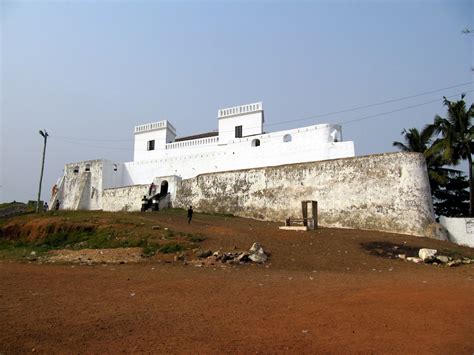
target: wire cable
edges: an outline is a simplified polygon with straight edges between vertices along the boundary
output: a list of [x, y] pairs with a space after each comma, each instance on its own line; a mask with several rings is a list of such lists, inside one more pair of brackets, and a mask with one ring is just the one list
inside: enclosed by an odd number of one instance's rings
[[[339, 110], [321, 114], [317, 114], [300, 118], [283, 121], [267, 124], [266, 127], [307, 120], [331, 116], [338, 114], [356, 111], [379, 106], [427, 95], [451, 89], [474, 84], [474, 81], [471, 81], [433, 90], [397, 98], [387, 100], [375, 103]], [[62, 136], [58, 135], [54, 137], [78, 141], [118, 142], [131, 141], [146, 141], [146, 139], [136, 139], [132, 138], [126, 139], [101, 139], [81, 138]], [[225, 133], [233, 132], [233, 130], [226, 131], [219, 131]], [[250, 129], [259, 127], [254, 127], [247, 127]], [[447, 97], [452, 97], [456, 95], [451, 95]], [[438, 100], [431, 101], [428, 103], [434, 102]], [[473, 90], [464, 92], [471, 92]], [[398, 112], [397, 110], [392, 112]]]

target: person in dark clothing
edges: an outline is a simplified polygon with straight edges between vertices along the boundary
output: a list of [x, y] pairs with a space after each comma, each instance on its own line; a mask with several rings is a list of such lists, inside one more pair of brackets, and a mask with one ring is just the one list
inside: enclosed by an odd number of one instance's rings
[[193, 211], [192, 206], [190, 206], [187, 212], [188, 222], [188, 224], [190, 224], [192, 219]]
[[155, 188], [156, 188], [154, 183], [153, 181], [149, 187], [149, 191], [148, 195], [151, 196], [155, 193]]
[[55, 210], [59, 210], [60, 206], [60, 201], [58, 200], [57, 199], [54, 207]]

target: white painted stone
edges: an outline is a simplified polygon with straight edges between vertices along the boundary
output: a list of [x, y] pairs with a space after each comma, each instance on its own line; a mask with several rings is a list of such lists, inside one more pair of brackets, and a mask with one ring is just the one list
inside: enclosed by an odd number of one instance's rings
[[421, 258], [423, 262], [426, 262], [434, 260], [437, 252], [437, 250], [435, 249], [421, 248], [418, 253], [419, 257], [420, 258]]
[[440, 222], [447, 230], [449, 234], [449, 240], [454, 243], [461, 245], [468, 246], [474, 249], [474, 218], [453, 218], [442, 216], [440, 218]]

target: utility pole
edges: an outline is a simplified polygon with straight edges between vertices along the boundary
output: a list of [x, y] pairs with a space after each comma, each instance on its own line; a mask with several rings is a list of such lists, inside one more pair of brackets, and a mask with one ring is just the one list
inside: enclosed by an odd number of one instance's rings
[[39, 132], [42, 137], [43, 135], [44, 141], [44, 145], [42, 159], [41, 173], [40, 176], [39, 187], [37, 203], [36, 209], [36, 213], [39, 213], [40, 209], [41, 193], [42, 182], [43, 176], [45, 157], [46, 147], [48, 134], [44, 128], [43, 132], [41, 129]]

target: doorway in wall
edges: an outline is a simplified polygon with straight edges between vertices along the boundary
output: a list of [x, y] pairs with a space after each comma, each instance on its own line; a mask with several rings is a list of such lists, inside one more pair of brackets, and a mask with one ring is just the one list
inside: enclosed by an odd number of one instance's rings
[[160, 196], [163, 196], [167, 194], [168, 192], [168, 182], [165, 180], [164, 179], [161, 183], [160, 190]]

